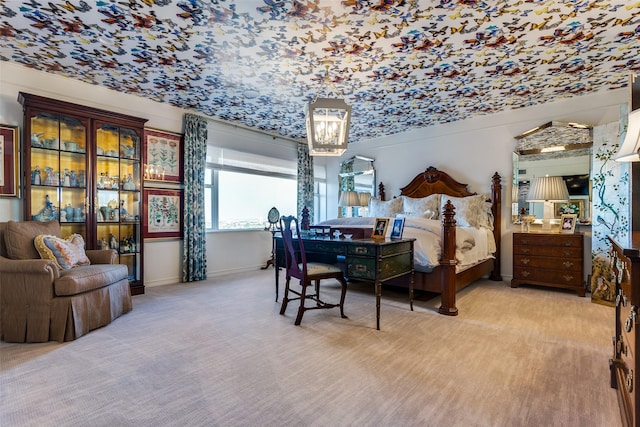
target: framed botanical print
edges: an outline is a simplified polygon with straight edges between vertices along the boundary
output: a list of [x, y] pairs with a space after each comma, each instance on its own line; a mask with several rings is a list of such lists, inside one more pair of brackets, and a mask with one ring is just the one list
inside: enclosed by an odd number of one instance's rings
[[182, 134], [173, 133], [149, 128], [145, 128], [144, 133], [143, 155], [144, 173], [144, 180], [148, 181], [181, 183], [183, 179], [183, 161]]
[[17, 126], [0, 125], [0, 197], [19, 197], [19, 132]]
[[182, 238], [182, 225], [183, 197], [182, 190], [158, 189], [149, 189], [145, 188], [143, 198], [143, 212], [144, 218], [143, 233], [143, 237], [147, 239], [154, 238]]

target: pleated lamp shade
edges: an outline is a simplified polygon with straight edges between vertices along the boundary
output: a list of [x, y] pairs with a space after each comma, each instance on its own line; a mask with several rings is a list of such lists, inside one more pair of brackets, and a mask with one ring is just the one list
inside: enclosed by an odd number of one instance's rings
[[543, 177], [536, 177], [532, 179], [527, 197], [527, 201], [532, 202], [564, 202], [569, 200], [569, 193], [565, 182], [561, 176], [545, 176]]
[[344, 207], [351, 207], [360, 206], [360, 202], [358, 194], [356, 191], [350, 191], [344, 191], [341, 195], [339, 201], [339, 206]]
[[371, 196], [371, 193], [369, 192], [360, 192], [359, 195], [359, 206], [363, 207], [367, 207], [369, 204]]

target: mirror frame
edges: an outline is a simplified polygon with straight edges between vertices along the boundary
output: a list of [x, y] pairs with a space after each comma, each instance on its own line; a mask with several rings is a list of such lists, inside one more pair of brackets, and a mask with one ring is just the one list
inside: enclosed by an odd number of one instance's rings
[[[339, 183], [338, 201], [344, 191], [353, 190], [360, 192], [369, 191], [372, 198], [376, 196], [376, 173], [374, 165], [375, 159], [362, 156], [356, 155], [340, 163], [340, 169], [338, 179]], [[355, 184], [356, 178], [363, 176], [371, 176], [371, 186], [368, 185], [359, 187]], [[350, 208], [338, 205], [338, 217], [351, 216], [346, 214]], [[359, 216], [361, 216], [363, 208], [367, 207], [361, 207], [356, 208]], [[350, 184], [349, 180], [350, 178], [354, 179]]]
[[[519, 174], [521, 161], [528, 161], [560, 159], [581, 156], [589, 156], [589, 165], [584, 174], [590, 174], [591, 170], [593, 139], [592, 126], [580, 123], [551, 121], [527, 131], [515, 137], [517, 141], [516, 149], [512, 154], [513, 173], [512, 178], [511, 207], [512, 223], [521, 224], [519, 208], [520, 178]], [[561, 176], [580, 175], [584, 173], [566, 173]], [[591, 190], [589, 185], [589, 193], [587, 203], [591, 203]], [[590, 213], [590, 208], [585, 211]]]

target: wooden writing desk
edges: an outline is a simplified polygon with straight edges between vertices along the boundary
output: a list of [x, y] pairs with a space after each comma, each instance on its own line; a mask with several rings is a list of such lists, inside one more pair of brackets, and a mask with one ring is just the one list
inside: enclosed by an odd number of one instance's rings
[[[414, 239], [386, 239], [382, 240], [366, 239], [333, 239], [325, 236], [321, 237], [309, 237], [302, 238], [308, 262], [314, 261], [319, 262], [334, 263], [343, 262], [346, 267], [345, 275], [348, 279], [369, 281], [375, 283], [376, 305], [376, 328], [380, 330], [380, 302], [382, 291], [382, 283], [388, 280], [405, 275], [410, 275], [409, 293], [411, 310], [413, 310], [414, 274], [414, 260], [413, 251]], [[275, 236], [276, 258], [275, 264], [276, 302], [278, 298], [279, 280], [279, 269], [285, 267], [283, 242], [281, 236]], [[298, 244], [295, 238], [293, 244]]]

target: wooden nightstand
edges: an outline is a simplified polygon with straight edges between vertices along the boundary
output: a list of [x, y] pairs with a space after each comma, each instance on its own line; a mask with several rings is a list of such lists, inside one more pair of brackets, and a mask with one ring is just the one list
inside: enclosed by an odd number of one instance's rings
[[514, 288], [522, 284], [541, 285], [551, 287], [570, 289], [576, 291], [579, 296], [585, 297], [585, 289], [583, 260], [584, 254], [584, 237], [582, 233], [569, 234], [551, 233], [525, 233], [513, 232], [513, 278], [510, 286]]

